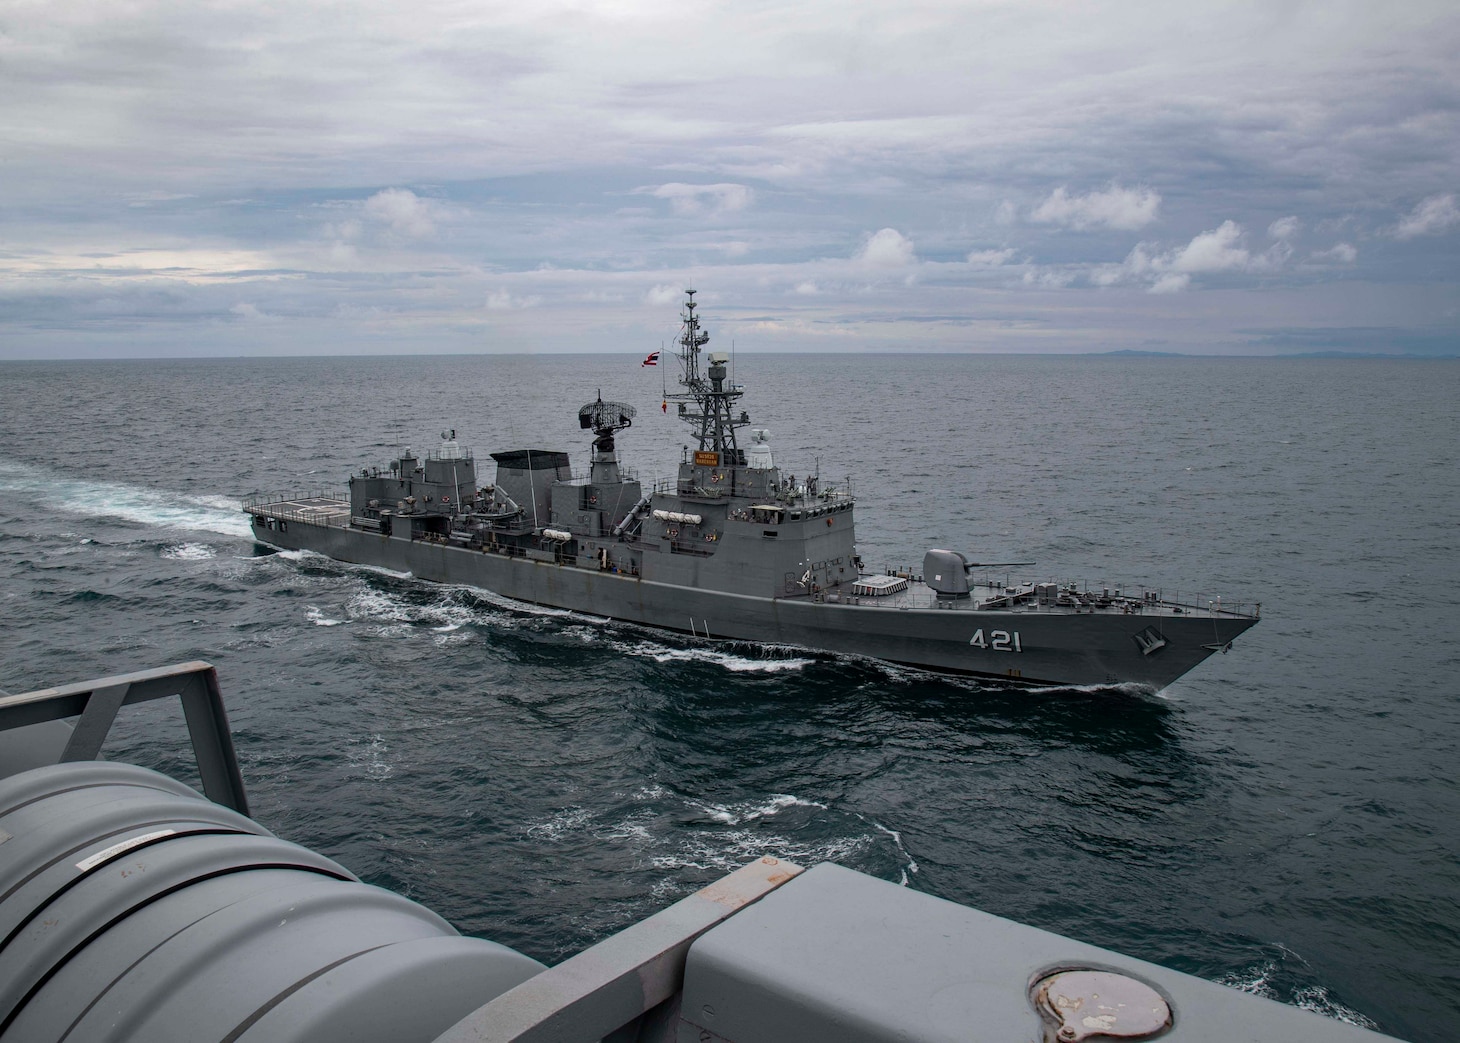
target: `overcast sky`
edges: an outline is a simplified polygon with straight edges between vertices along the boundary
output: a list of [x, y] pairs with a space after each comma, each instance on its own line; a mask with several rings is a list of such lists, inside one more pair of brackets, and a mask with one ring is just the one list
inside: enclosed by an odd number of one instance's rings
[[1287, 3], [843, 2], [304, 2], [300, 3], [0, 0], [0, 358], [271, 354], [651, 350], [675, 332], [680, 290], [695, 285], [716, 338], [744, 350], [1054, 352], [1134, 350], [1258, 354], [1331, 350], [1460, 354], [1460, 4], [1447, 0]]

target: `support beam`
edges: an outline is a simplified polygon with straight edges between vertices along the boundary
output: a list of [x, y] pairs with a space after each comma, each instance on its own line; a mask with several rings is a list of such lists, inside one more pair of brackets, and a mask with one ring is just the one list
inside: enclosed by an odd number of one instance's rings
[[693, 940], [802, 872], [801, 866], [768, 856], [742, 868], [647, 919], [624, 930], [532, 978], [481, 1007], [440, 1036], [434, 1043], [546, 1043], [564, 1040], [599, 1040], [629, 1023], [676, 994], [682, 986], [685, 957]]

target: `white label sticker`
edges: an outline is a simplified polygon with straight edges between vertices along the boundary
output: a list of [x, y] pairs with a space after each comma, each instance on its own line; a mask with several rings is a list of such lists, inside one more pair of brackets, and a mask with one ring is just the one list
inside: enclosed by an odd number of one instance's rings
[[94, 854], [75, 864], [78, 870], [86, 872], [128, 851], [154, 840], [175, 834], [176, 830], [169, 828], [136, 836], [120, 842]]

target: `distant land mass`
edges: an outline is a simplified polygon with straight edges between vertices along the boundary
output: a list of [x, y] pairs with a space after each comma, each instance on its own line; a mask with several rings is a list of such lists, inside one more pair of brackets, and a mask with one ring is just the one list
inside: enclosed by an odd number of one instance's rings
[[1135, 357], [1196, 357], [1188, 356], [1184, 353], [1126, 349], [1103, 352], [1090, 353], [1102, 356]]
[[1364, 352], [1333, 350], [1296, 353], [1253, 355], [1217, 355], [1201, 353], [1190, 353], [1124, 349], [1090, 354], [1104, 357], [1203, 358], [1230, 358], [1234, 357], [1257, 358], [1306, 359], [1402, 359], [1419, 360], [1452, 359], [1460, 358], [1460, 353], [1434, 354], [1388, 352]]

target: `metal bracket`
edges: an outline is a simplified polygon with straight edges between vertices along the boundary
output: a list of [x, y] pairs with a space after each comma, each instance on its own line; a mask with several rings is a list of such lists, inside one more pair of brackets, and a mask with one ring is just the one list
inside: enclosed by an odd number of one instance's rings
[[215, 669], [208, 662], [194, 661], [172, 666], [8, 696], [0, 697], [0, 731], [79, 716], [59, 761], [95, 760], [121, 707], [176, 695], [181, 701], [203, 790], [208, 798], [246, 816], [250, 813]]

